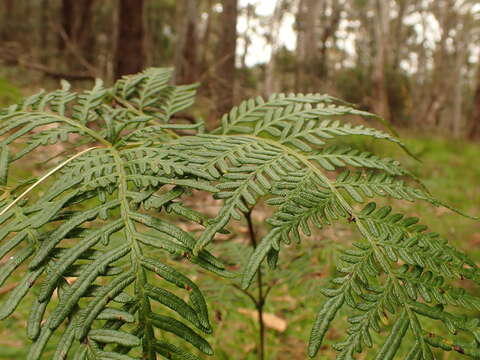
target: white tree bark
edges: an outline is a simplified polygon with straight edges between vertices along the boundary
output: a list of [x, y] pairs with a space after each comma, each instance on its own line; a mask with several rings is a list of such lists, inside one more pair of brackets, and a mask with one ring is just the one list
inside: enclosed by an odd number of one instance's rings
[[375, 0], [374, 5], [376, 16], [374, 29], [376, 42], [376, 53], [374, 62], [373, 77], [373, 104], [374, 112], [385, 119], [390, 121], [390, 113], [388, 93], [386, 81], [386, 72], [389, 61], [389, 55], [390, 47], [389, 43], [390, 37], [390, 16], [391, 4], [389, 0]]
[[283, 20], [284, 12], [282, 11], [283, 5], [283, 0], [278, 0], [275, 7], [274, 12], [271, 18], [270, 27], [270, 39], [271, 55], [270, 60], [266, 66], [265, 81], [265, 93], [267, 96], [273, 93], [278, 92], [278, 82], [275, 81], [275, 55], [278, 50], [278, 46], [279, 44], [278, 40], [281, 25]]

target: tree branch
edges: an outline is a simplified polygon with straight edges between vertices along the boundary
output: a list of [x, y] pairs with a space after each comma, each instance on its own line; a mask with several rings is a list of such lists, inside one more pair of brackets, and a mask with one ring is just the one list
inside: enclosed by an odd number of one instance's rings
[[40, 72], [47, 76], [57, 79], [76, 80], [93, 80], [95, 77], [88, 73], [66, 73], [51, 69], [42, 64], [36, 63], [30, 58], [24, 59], [21, 58], [10, 49], [6, 48], [0, 48], [0, 59], [5, 61], [12, 65], [16, 65], [24, 68]]

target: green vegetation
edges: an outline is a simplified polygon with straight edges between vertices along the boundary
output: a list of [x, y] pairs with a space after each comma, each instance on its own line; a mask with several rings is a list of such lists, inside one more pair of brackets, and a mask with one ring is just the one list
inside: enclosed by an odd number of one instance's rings
[[[245, 101], [223, 117], [221, 126], [206, 134], [202, 123], [184, 124], [173, 121], [172, 115], [192, 105], [196, 86], [171, 86], [169, 69], [152, 69], [123, 79], [108, 89], [98, 80], [93, 90], [74, 94], [64, 82], [62, 90], [34, 95], [0, 114], [2, 199], [0, 217], [2, 238], [0, 280], [15, 284], [3, 297], [0, 314], [9, 328], [26, 318], [27, 336], [34, 342], [26, 355], [27, 359], [155, 359], [156, 355], [176, 359], [193, 359], [216, 352], [216, 359], [230, 359], [234, 350], [250, 358], [299, 359], [308, 357], [352, 359], [363, 350], [367, 359], [433, 359], [445, 350], [453, 359], [461, 353], [474, 358], [480, 356], [478, 314], [480, 302], [475, 285], [480, 281], [476, 263], [452, 245], [474, 255], [462, 238], [476, 239], [478, 223], [449, 212], [437, 196], [470, 213], [478, 213], [476, 175], [467, 170], [461, 179], [449, 169], [467, 169], [474, 161], [478, 146], [451, 143], [440, 140], [409, 140], [408, 148], [424, 162], [418, 163], [400, 149], [405, 147], [396, 137], [370, 127], [349, 124], [355, 116], [375, 121], [372, 115], [352, 108], [327, 95], [281, 95]], [[46, 146], [63, 144], [47, 175], [18, 182], [17, 168], [23, 164], [47, 162], [44, 156], [34, 157]], [[450, 244], [418, 223], [417, 214], [453, 238]], [[23, 339], [15, 330], [5, 346], [13, 357]], [[390, 205], [408, 215], [393, 215]], [[417, 178], [434, 180], [425, 181], [434, 198]], [[405, 168], [389, 156], [404, 160]]]
[[3, 106], [10, 103], [14, 103], [19, 102], [22, 96], [21, 91], [5, 79], [0, 77], [0, 106]]

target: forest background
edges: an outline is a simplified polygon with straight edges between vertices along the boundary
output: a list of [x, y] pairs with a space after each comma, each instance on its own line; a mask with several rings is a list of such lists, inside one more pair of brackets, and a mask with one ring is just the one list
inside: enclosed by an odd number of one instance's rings
[[[134, 73], [151, 66], [174, 66], [176, 84], [201, 82], [197, 105], [180, 116], [186, 121], [202, 118], [210, 129], [217, 125], [221, 115], [244, 99], [258, 95], [267, 96], [277, 92], [328, 93], [353, 103], [360, 109], [377, 113], [392, 123], [421, 163], [395, 152], [415, 174], [423, 179], [436, 196], [471, 214], [480, 215], [480, 5], [478, 1], [456, 0], [160, 0], [0, 0], [0, 105], [7, 105], [41, 88], [54, 89], [65, 78], [77, 89], [88, 88], [98, 76], [110, 84], [124, 74]], [[305, 359], [305, 344], [319, 300], [319, 289], [333, 270], [333, 250], [351, 243], [355, 236], [341, 226], [313, 237], [300, 254], [291, 252], [290, 258], [302, 271], [293, 275], [285, 269], [277, 275], [282, 281], [271, 279], [273, 286], [268, 307], [268, 359]], [[211, 304], [216, 324], [216, 359], [228, 359], [233, 352], [236, 359], [255, 359], [256, 323], [248, 298], [225, 284], [216, 283], [207, 278], [198, 280], [211, 286]], [[480, 225], [438, 208], [434, 211], [423, 205], [402, 204], [411, 214], [420, 216], [436, 230], [448, 236], [453, 243], [480, 260]], [[10, 359], [24, 355], [26, 340], [22, 326], [29, 313], [26, 305], [15, 317], [0, 325], [0, 358]], [[330, 347], [344, 330], [338, 328], [329, 332], [322, 358], [334, 358]], [[248, 229], [242, 227], [239, 238], [224, 243], [230, 252], [236, 251]], [[381, 144], [361, 143], [361, 147], [393, 155], [393, 150]], [[18, 177], [42, 173], [43, 168], [18, 168]], [[255, 222], [261, 227], [266, 215], [259, 212]], [[457, 359], [456, 355], [445, 354], [444, 359]], [[10, 289], [0, 288], [0, 297]], [[216, 203], [203, 205], [211, 207], [214, 214]]]
[[124, 74], [136, 72], [148, 66], [176, 66], [176, 83], [201, 82], [201, 114], [213, 124], [221, 114], [246, 97], [259, 94], [268, 95], [274, 92], [327, 92], [381, 115], [396, 126], [429, 132], [444, 133], [457, 138], [474, 138], [480, 135], [480, 5], [477, 1], [461, 0], [242, 0], [136, 0], [2, 0], [0, 31], [0, 75], [18, 87], [48, 87], [49, 81], [63, 78], [76, 82], [87, 82], [96, 77], [112, 81]]

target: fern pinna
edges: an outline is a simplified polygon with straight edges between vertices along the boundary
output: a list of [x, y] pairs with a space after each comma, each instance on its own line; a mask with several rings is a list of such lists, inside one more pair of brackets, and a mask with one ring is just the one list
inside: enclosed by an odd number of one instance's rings
[[[193, 104], [196, 86], [171, 86], [169, 69], [149, 69], [139, 74], [125, 77], [108, 89], [98, 80], [92, 90], [75, 94], [65, 82], [61, 90], [34, 95], [0, 112], [0, 178], [2, 189], [0, 220], [0, 258], [8, 259], [0, 267], [0, 284], [21, 273], [21, 281], [10, 291], [0, 308], [0, 319], [10, 316], [29, 292], [32, 303], [26, 331], [32, 343], [27, 359], [39, 359], [44, 355], [54, 359], [199, 359], [199, 351], [210, 356], [214, 352], [203, 336], [212, 332], [206, 301], [200, 288], [173, 264], [185, 260], [218, 276], [231, 277], [247, 288], [265, 260], [274, 269], [282, 246], [337, 222], [348, 222], [359, 231], [360, 239], [338, 257], [337, 275], [322, 292], [326, 298], [314, 322], [308, 349], [309, 356], [315, 357], [330, 326], [341, 309], [348, 309], [348, 333], [334, 346], [340, 359], [355, 359], [356, 354], [367, 350], [377, 359], [395, 359], [405, 337], [414, 338], [406, 359], [434, 359], [437, 350], [454, 351], [475, 358], [480, 356], [480, 320], [463, 315], [467, 310], [480, 311], [480, 299], [455, 285], [456, 278], [479, 283], [478, 267], [464, 254], [449, 246], [446, 240], [412, 218], [393, 212], [390, 206], [379, 206], [369, 200], [380, 196], [411, 201], [423, 200], [442, 207], [405, 168], [396, 161], [340, 144], [338, 137], [361, 136], [389, 141], [404, 147], [399, 140], [385, 132], [348, 122], [351, 117], [373, 117], [325, 94], [275, 95], [264, 101], [261, 97], [243, 102], [221, 118], [221, 126], [206, 134], [202, 123], [184, 124], [174, 123], [171, 116]], [[232, 220], [241, 220], [261, 199], [272, 208], [267, 231], [240, 274], [231, 273], [211, 252], [216, 234], [224, 232]], [[17, 180], [14, 168], [26, 161], [34, 161], [42, 146], [63, 143], [59, 164], [39, 178]], [[191, 208], [185, 200], [193, 189], [209, 193], [224, 202], [213, 219]], [[198, 237], [184, 231], [167, 213], [203, 225]], [[443, 324], [447, 332], [430, 333], [424, 325], [426, 318]], [[371, 331], [388, 331], [384, 343], [376, 343]], [[162, 262], [157, 251], [169, 252], [173, 261]], [[54, 341], [54, 351], [50, 355], [47, 348]]]

